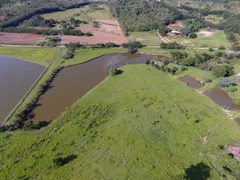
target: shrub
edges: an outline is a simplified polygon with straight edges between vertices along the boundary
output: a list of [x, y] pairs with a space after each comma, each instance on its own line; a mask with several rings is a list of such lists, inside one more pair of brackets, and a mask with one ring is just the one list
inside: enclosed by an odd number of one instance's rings
[[74, 57], [74, 50], [70, 48], [67, 48], [64, 52], [63, 58], [66, 59], [70, 59]]
[[178, 68], [174, 66], [173, 66], [171, 70], [171, 72], [174, 76], [178, 70]]
[[167, 66], [165, 68], [167, 72], [171, 72], [171, 68]]
[[189, 36], [191, 38], [197, 38], [197, 37], [196, 33], [190, 33]]
[[219, 78], [218, 81], [218, 83], [217, 83], [219, 87], [225, 87], [234, 86], [235, 84], [230, 80], [226, 78]]
[[173, 43], [161, 43], [160, 46], [162, 49], [184, 49], [187, 48], [183, 45], [179, 44], [175, 42], [171, 42]]
[[219, 46], [219, 50], [225, 50], [226, 49], [225, 46]]
[[130, 47], [128, 50], [128, 53], [133, 54], [138, 52], [138, 50], [139, 49]]
[[189, 69], [188, 68], [184, 66], [182, 66], [181, 69], [181, 71], [185, 71]]
[[237, 87], [233, 86], [229, 86], [231, 87], [227, 87], [226, 90], [228, 92], [234, 92], [238, 90]]
[[209, 51], [212, 52], [215, 50], [213, 48], [209, 48]]
[[206, 77], [205, 76], [204, 81], [205, 85], [207, 83], [211, 83], [212, 81], [212, 80]]
[[124, 43], [123, 42], [122, 47], [125, 48], [135, 48], [139, 49], [145, 46], [140, 42], [132, 41], [134, 42]]

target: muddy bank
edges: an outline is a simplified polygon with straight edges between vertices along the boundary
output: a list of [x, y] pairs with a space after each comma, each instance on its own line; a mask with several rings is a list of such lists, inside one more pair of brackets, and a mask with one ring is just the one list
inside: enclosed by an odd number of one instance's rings
[[51, 84], [51, 88], [40, 98], [38, 107], [33, 110], [31, 119], [38, 121], [48, 121], [53, 120], [59, 116], [63, 112], [76, 101], [97, 85], [105, 79], [109, 74], [109, 69], [112, 67], [118, 68], [128, 64], [141, 64], [145, 63], [147, 59], [151, 60], [155, 56], [148, 55], [136, 54], [132, 55], [128, 54], [116, 54], [112, 55], [106, 55], [85, 63], [65, 68], [58, 74], [56, 78]]
[[3, 122], [7, 116], [30, 88], [44, 70], [45, 68], [44, 66], [14, 58], [2, 56], [0, 56], [0, 87], [1, 85], [0, 92], [0, 122]]
[[204, 84], [198, 81], [194, 78], [190, 76], [185, 76], [178, 79], [179, 80], [183, 82], [189, 86], [193, 88], [198, 89], [204, 86]]
[[228, 94], [228, 93], [223, 90], [219, 88], [213, 88], [215, 89], [211, 89], [205, 92], [204, 94], [209, 97], [216, 103], [220, 105], [226, 109], [234, 110], [238, 110], [240, 109], [240, 105], [236, 104], [234, 104], [232, 99]]

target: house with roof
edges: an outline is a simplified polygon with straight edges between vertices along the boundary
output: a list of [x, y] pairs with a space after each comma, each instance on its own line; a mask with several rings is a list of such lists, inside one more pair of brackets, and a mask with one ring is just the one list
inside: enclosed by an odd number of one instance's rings
[[169, 23], [168, 28], [172, 30], [171, 31], [169, 34], [170, 35], [181, 35], [182, 33], [182, 29], [180, 28], [184, 27], [180, 24], [174, 23], [176, 24], [170, 24]]

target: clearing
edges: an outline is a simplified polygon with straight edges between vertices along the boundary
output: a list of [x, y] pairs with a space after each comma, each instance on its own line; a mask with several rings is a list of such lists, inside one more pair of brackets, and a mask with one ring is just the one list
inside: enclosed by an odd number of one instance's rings
[[214, 47], [218, 48], [220, 46], [224, 46], [227, 48], [231, 47], [231, 43], [227, 40], [225, 35], [223, 31], [217, 31], [213, 30], [211, 31], [203, 29], [204, 30], [199, 31], [198, 33], [198, 37], [194, 39], [185, 37], [169, 36], [168, 38], [173, 42], [175, 42], [183, 44], [190, 47]]
[[145, 45], [150, 46], [160, 46], [161, 41], [160, 41], [159, 37], [158, 37], [156, 32], [129, 32], [129, 40], [134, 41], [138, 41]]

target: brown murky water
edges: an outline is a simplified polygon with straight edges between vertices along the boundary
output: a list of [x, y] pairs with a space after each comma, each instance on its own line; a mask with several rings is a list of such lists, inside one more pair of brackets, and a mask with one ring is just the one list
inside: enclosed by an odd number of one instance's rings
[[193, 88], [199, 89], [200, 88], [204, 86], [204, 84], [202, 84], [202, 83], [198, 81], [194, 78], [190, 76], [185, 76], [180, 78], [179, 79], [179, 80], [185, 83], [189, 86]]
[[14, 58], [8, 57], [0, 56], [0, 122], [3, 122], [7, 116], [17, 104], [29, 89], [45, 68], [44, 66], [29, 62]]
[[234, 104], [232, 98], [223, 90], [219, 88], [213, 88], [215, 89], [211, 89], [205, 92], [204, 94], [211, 98], [214, 102], [222, 106], [227, 109], [238, 110], [240, 109], [240, 105]]
[[56, 78], [51, 85], [53, 87], [47, 91], [41, 98], [39, 104], [40, 104], [33, 112], [33, 120], [42, 121], [46, 121], [53, 120], [59, 116], [65, 109], [73, 104], [77, 100], [84, 95], [102, 81], [109, 75], [109, 69], [112, 67], [118, 68], [125, 65], [130, 64], [136, 64], [145, 63], [149, 58], [150, 60], [154, 57], [150, 55], [133, 54], [135, 55], [123, 54], [116, 54], [114, 55], [106, 55], [91, 61], [81, 64], [65, 68], [58, 74]]
[[236, 121], [239, 126], [240, 124], [240, 118], [235, 118], [235, 122]]

